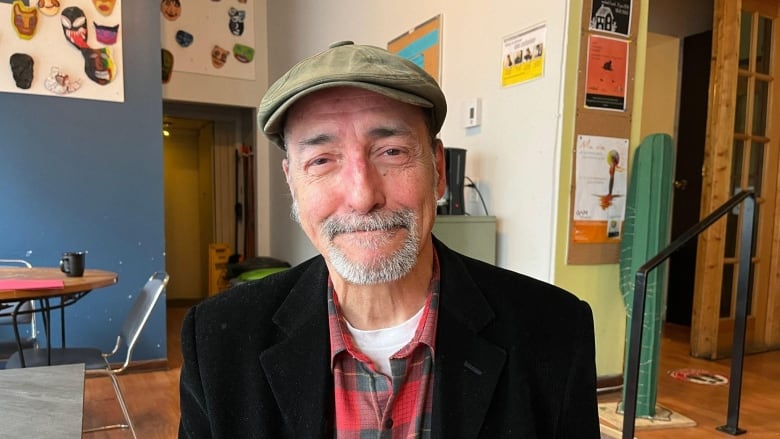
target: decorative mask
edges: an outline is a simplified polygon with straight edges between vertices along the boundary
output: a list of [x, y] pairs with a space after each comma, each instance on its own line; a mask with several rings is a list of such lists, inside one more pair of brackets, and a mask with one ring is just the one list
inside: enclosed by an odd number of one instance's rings
[[23, 89], [29, 89], [32, 83], [34, 70], [34, 61], [30, 55], [22, 53], [13, 53], [10, 58], [10, 64], [13, 77], [17, 87]]
[[216, 68], [222, 68], [226, 62], [228, 57], [230, 53], [229, 51], [224, 49], [217, 45], [215, 45], [211, 51], [212, 61], [212, 65]]
[[55, 66], [51, 68], [50, 73], [44, 82], [44, 86], [48, 90], [59, 95], [71, 93], [79, 89], [81, 85], [81, 79], [74, 79], [60, 70], [59, 67]]
[[162, 83], [168, 83], [171, 77], [172, 72], [174, 63], [174, 58], [171, 52], [166, 49], [162, 49], [161, 52], [162, 78]]
[[112, 81], [115, 75], [115, 65], [110, 53], [110, 48], [102, 48], [96, 49], [89, 48], [81, 50], [85, 61], [85, 72], [90, 79], [100, 85], [105, 85]]
[[191, 45], [194, 39], [193, 35], [188, 32], [181, 30], [176, 32], [175, 38], [176, 42], [182, 47], [187, 47]]
[[96, 37], [98, 41], [104, 44], [108, 45], [112, 45], [116, 43], [118, 35], [119, 24], [112, 26], [106, 26], [95, 23], [94, 24], [96, 32]]
[[231, 7], [228, 12], [230, 18], [229, 21], [229, 28], [231, 33], [236, 36], [241, 36], [244, 31], [244, 23], [246, 12], [242, 10], [238, 10], [232, 7]]
[[92, 0], [95, 7], [102, 15], [107, 16], [111, 15], [115, 6], [116, 0]]
[[38, 10], [34, 7], [28, 7], [20, 0], [14, 0], [12, 8], [12, 21], [17, 33], [20, 38], [27, 40], [32, 38], [36, 29], [38, 21]]
[[248, 63], [252, 61], [255, 53], [254, 48], [241, 44], [236, 43], [233, 47], [233, 54], [236, 59], [240, 62], [244, 63]]
[[43, 14], [47, 16], [52, 16], [56, 15], [59, 11], [60, 4], [58, 0], [38, 0], [37, 3], [38, 10]]
[[165, 18], [170, 21], [174, 21], [180, 17], [181, 13], [181, 5], [180, 0], [161, 0], [161, 12], [164, 17]]
[[63, 10], [61, 16], [61, 22], [64, 34], [67, 40], [76, 47], [80, 49], [85, 49], [89, 48], [87, 42], [88, 35], [87, 20], [82, 9], [75, 7], [68, 7]]

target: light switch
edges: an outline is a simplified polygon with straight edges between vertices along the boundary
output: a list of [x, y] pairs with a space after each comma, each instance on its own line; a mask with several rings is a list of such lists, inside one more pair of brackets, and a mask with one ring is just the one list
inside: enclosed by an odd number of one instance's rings
[[472, 98], [474, 99], [469, 99], [463, 102], [463, 106], [464, 128], [470, 128], [480, 126], [481, 122], [481, 98]]

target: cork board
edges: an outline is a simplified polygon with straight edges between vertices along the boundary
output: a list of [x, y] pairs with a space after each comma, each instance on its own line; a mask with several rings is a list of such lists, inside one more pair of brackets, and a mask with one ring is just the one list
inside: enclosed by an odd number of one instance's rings
[[[639, 0], [616, 1], [615, 4], [628, 3], [630, 19], [629, 31], [626, 35], [592, 28], [591, 23], [596, 12], [593, 7], [601, 9], [607, 2], [603, 0], [590, 0], [585, 4], [582, 12], [579, 65], [577, 83], [577, 98], [575, 120], [575, 139], [571, 146], [572, 162], [572, 173], [570, 199], [567, 263], [571, 265], [589, 265], [618, 263], [620, 252], [620, 239], [611, 238], [600, 242], [585, 242], [575, 239], [575, 195], [577, 191], [577, 141], [582, 136], [598, 136], [606, 138], [616, 138], [629, 139], [631, 134], [634, 83], [636, 64], [636, 30], [638, 26]], [[598, 99], [602, 94], [594, 90], [594, 79], [592, 71], [589, 86], [588, 67], [596, 62], [606, 70], [619, 72], [618, 79], [625, 75], [624, 94], [614, 93], [606, 99]], [[626, 46], [624, 73], [618, 68], [608, 68], [599, 57], [590, 50], [594, 41], [600, 43], [605, 42], [612, 47]], [[626, 157], [622, 165], [627, 169], [628, 165]]]

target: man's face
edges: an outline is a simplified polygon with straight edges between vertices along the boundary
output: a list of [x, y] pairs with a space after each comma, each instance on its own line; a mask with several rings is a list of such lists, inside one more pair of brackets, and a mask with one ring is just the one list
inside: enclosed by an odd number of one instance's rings
[[334, 88], [316, 92], [303, 98], [288, 111], [285, 127], [285, 141], [289, 155], [282, 165], [294, 200], [293, 213], [316, 248], [325, 258], [329, 268], [349, 283], [372, 284], [393, 281], [405, 276], [414, 268], [418, 255], [431, 247], [430, 233], [435, 219], [436, 200], [443, 195], [445, 184], [443, 147], [437, 139], [432, 147], [425, 120], [426, 114], [419, 108], [359, 88]]

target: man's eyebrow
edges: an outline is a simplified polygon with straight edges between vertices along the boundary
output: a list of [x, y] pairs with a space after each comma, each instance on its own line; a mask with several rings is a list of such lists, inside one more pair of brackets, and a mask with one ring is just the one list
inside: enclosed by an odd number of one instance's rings
[[325, 144], [333, 140], [334, 136], [327, 134], [318, 134], [311, 137], [303, 138], [296, 142], [299, 146], [312, 146]]
[[372, 138], [377, 139], [400, 136], [406, 136], [410, 135], [411, 131], [410, 129], [402, 127], [377, 127], [370, 130], [369, 129], [368, 136]]

